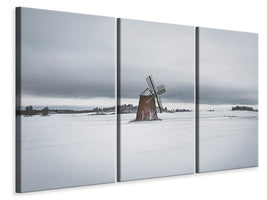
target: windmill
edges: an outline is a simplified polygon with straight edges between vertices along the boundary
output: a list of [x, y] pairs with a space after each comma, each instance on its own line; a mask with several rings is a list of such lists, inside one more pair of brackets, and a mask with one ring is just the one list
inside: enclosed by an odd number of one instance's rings
[[163, 109], [162, 105], [161, 98], [158, 96], [166, 92], [165, 86], [163, 85], [156, 86], [154, 83], [151, 75], [149, 75], [146, 79], [147, 85], [148, 83], [148, 88], [139, 95], [139, 103], [137, 112], [136, 117], [136, 121], [145, 121], [156, 120], [160, 119], [157, 116], [157, 112], [155, 100], [157, 101], [157, 104], [160, 112], [161, 114]]

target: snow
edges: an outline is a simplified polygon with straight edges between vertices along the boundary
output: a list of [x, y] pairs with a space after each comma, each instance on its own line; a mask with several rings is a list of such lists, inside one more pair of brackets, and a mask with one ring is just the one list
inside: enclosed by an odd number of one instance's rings
[[177, 175], [194, 173], [194, 137], [195, 133], [194, 126], [194, 112], [178, 112], [176, 113], [166, 113], [158, 114], [158, 117], [163, 120], [130, 122], [131, 120], [135, 119], [136, 114], [121, 114], [121, 173], [121, 181], [150, 178]]
[[[39, 116], [21, 117], [21, 185], [24, 192], [31, 191], [114, 182], [115, 178], [116, 146], [116, 115], [65, 114], [52, 114], [46, 117]], [[161, 120], [149, 121], [129, 122], [137, 117], [135, 113], [129, 114], [121, 114], [121, 157], [120, 169], [121, 181], [187, 174], [194, 173], [195, 127], [194, 112], [159, 113], [158, 115]], [[246, 111], [232, 111], [225, 109], [214, 110], [214, 112], [200, 111], [200, 168], [201, 172], [257, 166], [258, 164], [258, 113]]]
[[116, 126], [115, 115], [101, 115], [79, 114], [53, 114], [46, 117], [39, 116], [25, 117], [21, 117], [21, 170], [21, 183], [23, 192], [59, 188], [103, 183], [114, 182], [115, 178], [116, 139]]
[[230, 108], [218, 109], [215, 108], [215, 112], [209, 112], [202, 110], [200, 113], [200, 123], [199, 127], [200, 139], [199, 147], [200, 171], [203, 172], [232, 169], [258, 166], [258, 112], [244, 111], [231, 111]]

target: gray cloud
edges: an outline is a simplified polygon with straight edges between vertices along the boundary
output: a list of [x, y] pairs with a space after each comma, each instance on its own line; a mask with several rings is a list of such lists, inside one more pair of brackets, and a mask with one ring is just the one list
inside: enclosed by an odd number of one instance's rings
[[167, 92], [162, 96], [163, 100], [168, 99], [178, 102], [194, 103], [194, 28], [189, 26], [183, 26], [159, 23], [122, 19], [121, 24], [121, 98], [138, 98], [138, 96], [142, 91], [146, 89], [147, 85], [145, 78], [150, 74], [152, 75], [156, 84], [164, 84], [167, 90]]
[[[22, 83], [22, 94], [43, 97], [85, 98], [98, 97], [114, 97], [115, 49], [115, 23], [114, 18], [104, 17], [22, 8]], [[183, 26], [131, 20], [122, 20], [121, 39], [121, 98], [136, 98], [147, 86], [145, 77], [151, 73], [156, 84], [165, 84], [167, 91], [162, 98], [179, 102], [192, 103], [194, 99], [194, 28], [189, 26]], [[200, 33], [200, 102], [212, 104], [257, 104], [258, 98], [258, 59], [257, 34], [235, 32], [201, 28]]]
[[22, 55], [22, 71], [21, 78], [22, 94], [35, 96], [54, 97], [70, 97], [79, 98], [102, 97], [114, 97], [115, 67], [115, 19], [113, 18], [69, 13], [23, 8], [22, 11], [22, 47], [21, 51]]
[[257, 34], [251, 33], [240, 32], [220, 30], [204, 28], [200, 28], [199, 73], [200, 103], [217, 104], [258, 104], [258, 47], [258, 38]]

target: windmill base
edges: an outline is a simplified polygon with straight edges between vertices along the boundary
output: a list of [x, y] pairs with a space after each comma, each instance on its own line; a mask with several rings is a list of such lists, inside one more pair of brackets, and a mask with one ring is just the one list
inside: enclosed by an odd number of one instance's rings
[[144, 96], [142, 94], [139, 99], [139, 103], [137, 112], [135, 121], [146, 121], [159, 120], [158, 115], [157, 117], [157, 113], [155, 101], [154, 97], [150, 102], [147, 103], [148, 100], [153, 97], [152, 95], [148, 95]]

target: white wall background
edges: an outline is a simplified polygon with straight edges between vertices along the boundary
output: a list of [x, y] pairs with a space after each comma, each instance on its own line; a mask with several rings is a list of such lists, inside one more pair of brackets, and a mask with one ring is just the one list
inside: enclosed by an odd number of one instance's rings
[[[266, 185], [267, 183], [267, 137], [266, 128], [267, 96], [266, 87], [267, 81], [266, 77], [267, 63], [266, 59], [267, 55], [267, 29], [266, 22], [267, 16], [265, 0], [225, 0], [221, 1], [209, 0], [186, 0], [182, 1], [178, 0], [164, 0], [160, 1], [154, 0], [76, 0], [29, 0], [25, 1], [15, 0], [2, 0], [0, 4], [0, 63], [0, 82], [0, 103], [1, 107], [0, 114], [0, 198], [5, 200], [12, 199], [28, 200], [33, 199], [143, 199], [214, 199], [218, 200], [235, 199], [267, 199]], [[23, 194], [15, 194], [14, 191], [15, 178], [14, 173], [15, 169], [14, 156], [14, 138], [15, 133], [14, 124], [14, 116], [15, 111], [14, 106], [15, 89], [14, 80], [15, 76], [14, 71], [14, 7], [20, 6], [100, 15], [120, 17], [154, 21], [235, 30], [259, 33], [259, 99], [260, 103], [259, 108], [260, 112], [259, 129], [259, 151], [260, 155], [259, 164], [259, 168], [246, 169], [193, 175], [113, 184], [93, 186]]]

